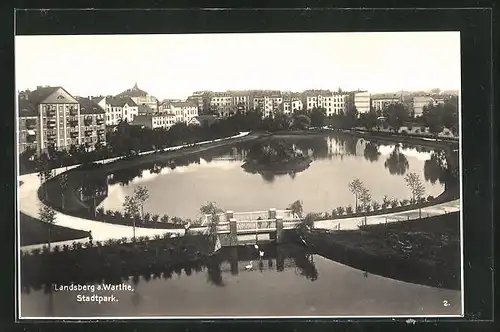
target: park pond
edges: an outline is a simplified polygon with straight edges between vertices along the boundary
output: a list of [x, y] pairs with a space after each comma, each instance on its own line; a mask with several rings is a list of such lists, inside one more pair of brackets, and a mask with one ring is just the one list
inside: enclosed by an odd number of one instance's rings
[[[138, 166], [106, 170], [106, 167], [92, 171], [103, 176], [92, 177], [92, 182], [79, 171], [69, 172], [73, 196], [81, 200], [75, 207], [68, 195], [66, 209], [92, 209], [98, 206], [108, 210], [123, 210], [123, 201], [139, 186], [146, 186], [150, 195], [143, 208], [147, 213], [195, 219], [199, 217], [199, 208], [208, 201], [213, 201], [224, 210], [243, 211], [262, 211], [270, 208], [283, 209], [298, 199], [303, 202], [304, 212], [330, 212], [336, 207], [354, 205], [354, 198], [347, 186], [354, 178], [359, 178], [371, 192], [373, 200], [381, 202], [384, 196], [400, 200], [412, 198], [403, 176], [411, 172], [417, 173], [424, 182], [426, 195], [440, 196], [450, 178], [447, 154], [441, 149], [370, 140], [338, 133], [313, 135], [292, 135], [262, 138], [258, 141], [233, 144], [189, 155], [162, 160]], [[368, 273], [326, 258], [303, 247], [292, 245], [269, 245], [262, 260], [250, 249], [224, 248], [216, 254], [209, 266], [193, 266], [189, 264], [164, 271], [145, 271], [139, 275], [124, 277], [122, 281], [134, 290], [89, 292], [53, 291], [54, 285], [21, 288], [21, 313], [23, 317], [109, 317], [166, 316], [170, 317], [231, 316], [340, 316], [457, 315], [461, 314], [461, 291], [439, 288], [405, 282]], [[294, 168], [293, 157], [284, 168], [244, 168], [255, 144], [271, 145], [277, 139], [291, 145], [300, 158], [300, 165]], [[76, 301], [78, 295], [114, 295], [118, 301], [98, 303]]]
[[271, 208], [284, 209], [297, 200], [301, 200], [305, 212], [330, 212], [335, 208], [355, 204], [354, 197], [348, 188], [349, 182], [358, 177], [370, 191], [374, 201], [382, 202], [384, 196], [399, 200], [412, 198], [403, 176], [410, 172], [416, 172], [425, 183], [425, 196], [438, 196], [444, 191], [444, 174], [446, 170], [446, 160], [444, 151], [417, 146], [376, 142], [343, 134], [328, 135], [267, 137], [263, 142], [280, 139], [290, 143], [294, 149], [310, 158], [311, 162], [299, 167], [259, 171], [249, 171], [243, 167], [248, 154], [255, 142], [248, 142], [207, 151], [198, 155], [188, 156], [167, 162], [117, 170], [107, 175], [106, 182], [107, 190], [103, 191], [96, 204], [106, 210], [123, 210], [123, 201], [139, 186], [145, 186], [149, 191], [149, 197], [143, 209], [153, 215], [197, 219], [200, 206], [212, 200], [223, 209], [237, 212], [262, 211]]
[[[21, 312], [23, 317], [198, 317], [215, 316], [219, 317], [236, 316], [252, 317], [263, 316], [340, 316], [457, 315], [461, 313], [461, 292], [457, 291], [408, 283], [367, 273], [308, 252], [305, 248], [293, 245], [269, 245], [264, 248], [265, 254], [261, 260], [251, 248], [222, 248], [208, 266], [190, 265], [164, 269], [166, 271], [146, 272], [123, 280], [121, 284], [131, 288], [124, 290], [96, 290], [101, 284], [92, 284], [95, 290], [69, 291], [54, 291], [62, 285], [24, 289], [21, 295]], [[79, 296], [115, 296], [116, 302], [78, 302]]]

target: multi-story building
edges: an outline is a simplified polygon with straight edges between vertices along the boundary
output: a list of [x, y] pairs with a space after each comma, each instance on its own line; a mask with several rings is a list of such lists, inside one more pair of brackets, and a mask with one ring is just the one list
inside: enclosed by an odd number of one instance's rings
[[354, 105], [358, 112], [361, 113], [366, 113], [370, 111], [371, 107], [371, 96], [369, 92], [363, 91], [358, 91], [353, 93], [354, 97]]
[[188, 125], [194, 125], [204, 127], [209, 127], [218, 120], [217, 119], [214, 115], [200, 115], [195, 117], [194, 117], [189, 121]]
[[291, 114], [295, 112], [295, 111], [302, 110], [303, 108], [303, 104], [301, 100], [299, 99], [293, 99], [291, 100], [284, 100], [283, 103], [283, 112], [286, 114]]
[[166, 113], [175, 115], [175, 122], [183, 122], [187, 124], [194, 117], [198, 116], [198, 107], [194, 104], [187, 101], [166, 101], [160, 105], [161, 113]]
[[345, 111], [347, 103], [348, 95], [344, 93], [340, 93], [322, 90], [317, 91], [311, 90], [305, 92], [305, 98], [307, 107], [306, 110], [311, 110], [315, 108], [324, 108], [328, 117], [334, 114], [338, 114], [342, 111]]
[[71, 94], [61, 87], [40, 86], [34, 91], [24, 91], [19, 93], [18, 103], [19, 113], [19, 148], [21, 152], [30, 147], [36, 149], [37, 155], [47, 152], [49, 147], [60, 150], [67, 149], [72, 145], [78, 145], [82, 144], [83, 134], [81, 131], [80, 116], [80, 104]]
[[85, 145], [85, 148], [89, 151], [94, 150], [97, 144], [106, 145], [106, 135], [105, 112], [103, 108], [90, 98], [76, 97], [80, 105], [80, 131], [82, 135], [81, 143]]
[[[138, 115], [150, 115], [156, 113], [152, 108], [147, 105], [137, 105], [138, 111]], [[158, 111], [159, 113], [159, 108]]]
[[145, 115], [139, 115], [135, 117], [131, 125], [135, 125], [152, 129], [162, 128], [164, 129], [168, 129], [176, 123], [176, 115], [169, 113], [161, 113], [157, 112], [157, 113]]
[[119, 97], [129, 97], [134, 101], [136, 105], [146, 105], [148, 106], [156, 112], [158, 109], [158, 102], [157, 98], [142, 90], [138, 88], [137, 83], [136, 83], [133, 88], [126, 90], [116, 96]]
[[402, 102], [402, 96], [398, 96], [394, 94], [392, 95], [380, 95], [376, 96], [372, 95], [371, 98], [371, 105], [373, 109], [378, 110], [382, 110], [388, 106], [389, 105], [398, 103]]
[[232, 99], [232, 108], [234, 112], [238, 111], [243, 112], [245, 112], [250, 109], [250, 97], [247, 92], [241, 91], [231, 91]]
[[213, 95], [213, 91], [197, 91], [187, 98], [187, 101], [191, 102], [197, 105], [198, 107], [199, 114], [205, 114], [209, 112], [210, 111], [211, 99]]
[[211, 98], [210, 103], [210, 108], [218, 113], [219, 116], [226, 116], [230, 115], [230, 113], [234, 112], [233, 105], [233, 96], [228, 92], [215, 92]]
[[433, 98], [429, 96], [413, 96], [411, 106], [415, 117], [420, 116], [422, 115], [424, 106], [428, 106], [430, 104], [434, 104], [434, 101], [435, 102]]
[[133, 121], [135, 116], [137, 116], [139, 112], [138, 110], [138, 106], [131, 97], [124, 96], [120, 97], [115, 97], [110, 96], [104, 97], [92, 98], [99, 106], [105, 110], [106, 116], [106, 125], [111, 126], [117, 125], [121, 120], [129, 122], [129, 123]]

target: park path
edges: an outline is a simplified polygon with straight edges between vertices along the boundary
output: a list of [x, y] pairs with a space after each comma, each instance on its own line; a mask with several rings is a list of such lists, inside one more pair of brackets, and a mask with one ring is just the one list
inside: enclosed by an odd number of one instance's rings
[[[404, 211], [371, 216], [366, 217], [366, 225], [374, 225], [402, 221], [414, 220], [419, 219], [419, 209], [412, 209]], [[358, 225], [365, 221], [365, 217], [354, 217], [350, 218], [340, 219], [334, 220], [323, 220], [315, 222], [315, 228], [333, 230], [353, 230], [358, 229]], [[448, 202], [442, 203], [420, 209], [422, 218], [440, 215], [447, 213], [460, 211], [460, 200], [456, 199]]]
[[[130, 239], [133, 235], [133, 227], [129, 226], [106, 223], [72, 216], [56, 211], [55, 225], [83, 231], [91, 231], [94, 242], [99, 241], [103, 242], [112, 239], [120, 239], [125, 237]], [[30, 173], [18, 177], [18, 181], [23, 184], [18, 186], [18, 204], [20, 212], [33, 218], [38, 219], [39, 213], [39, 209], [43, 204], [38, 197], [37, 193], [40, 183], [37, 173]], [[156, 229], [136, 227], [136, 237], [162, 235], [169, 233], [174, 236], [178, 236], [185, 233], [184, 229]], [[231, 137], [210, 141], [200, 142], [195, 145], [200, 146], [210, 143], [215, 143], [233, 139], [241, 138], [249, 135], [249, 132], [243, 132], [239, 134]], [[89, 238], [84, 238], [65, 241], [52, 242], [51, 249], [57, 246], [70, 245], [74, 242], [79, 243], [87, 243]], [[46, 244], [42, 243], [20, 247], [22, 251], [30, 251], [34, 249], [42, 249]], [[80, 165], [73, 165], [71, 166], [53, 169], [54, 174], [57, 175], [79, 166]], [[104, 164], [113, 162], [120, 158], [111, 158], [95, 162]], [[162, 151], [173, 151], [181, 149], [184, 146], [177, 146], [164, 149]], [[213, 146], [199, 147], [198, 152], [204, 150], [213, 148]], [[156, 151], [141, 152], [140, 155], [146, 155], [154, 153]]]
[[[133, 227], [131, 226], [112, 224], [76, 217], [56, 212], [56, 225], [73, 229], [92, 232], [93, 240], [104, 242], [111, 239], [131, 238], [133, 235]], [[18, 186], [19, 208], [20, 212], [38, 220], [39, 208], [44, 204], [38, 199], [37, 191], [40, 185], [40, 181], [36, 173], [21, 175], [19, 179], [23, 184]], [[410, 220], [414, 220], [419, 218], [419, 213], [418, 209], [414, 209], [405, 211], [366, 217], [366, 224], [371, 225]], [[351, 218], [315, 221], [315, 227], [320, 229], [337, 230], [355, 230], [365, 220], [364, 217], [353, 217]], [[421, 209], [422, 217], [441, 215], [445, 213], [460, 211], [460, 199], [450, 201]], [[158, 235], [171, 234], [171, 236], [180, 236], [184, 234], [184, 229], [156, 229], [136, 227], [136, 237], [145, 236], [151, 237]], [[56, 246], [70, 245], [74, 242], [81, 243], [88, 243], [88, 238], [54, 242], [52, 244], [52, 249]], [[34, 249], [42, 249], [46, 244], [38, 244], [20, 247], [22, 251], [30, 251]], [[78, 165], [60, 168], [54, 170], [55, 174], [59, 174], [73, 168], [78, 167]], [[116, 160], [118, 158], [114, 158], [100, 161], [102, 163], [108, 163]], [[242, 133], [232, 138], [236, 138], [248, 135], [248, 133]], [[194, 232], [201, 232], [205, 229], [201, 228], [191, 230]], [[172, 147], [167, 150], [176, 150], [182, 147]], [[202, 142], [201, 144], [205, 144], [210, 142]], [[149, 154], [153, 152], [146, 152], [145, 154]]]

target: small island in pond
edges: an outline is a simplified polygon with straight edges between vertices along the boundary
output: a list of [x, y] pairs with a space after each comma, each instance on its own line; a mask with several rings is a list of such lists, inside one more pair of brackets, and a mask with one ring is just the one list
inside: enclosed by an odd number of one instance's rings
[[260, 142], [253, 145], [249, 150], [242, 168], [249, 173], [260, 173], [287, 174], [300, 172], [306, 170], [310, 165], [312, 161], [310, 157], [294, 149], [293, 145], [282, 140], [272, 140], [267, 143]]

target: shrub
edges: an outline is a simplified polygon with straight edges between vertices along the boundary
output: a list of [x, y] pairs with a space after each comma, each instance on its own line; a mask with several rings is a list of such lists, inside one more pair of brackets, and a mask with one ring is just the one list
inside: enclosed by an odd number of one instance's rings
[[115, 211], [113, 215], [113, 217], [117, 220], [121, 221], [122, 219], [122, 213], [119, 211]]
[[372, 207], [371, 205], [367, 205], [364, 207], [364, 211], [366, 212], [370, 212]]
[[390, 202], [392, 203], [390, 203], [392, 208], [396, 208], [398, 205], [399, 201], [396, 199], [395, 199]]
[[102, 247], [102, 242], [100, 241], [96, 241], [95, 245], [96, 243], [96, 247], [100, 247], [98, 248]]
[[420, 198], [418, 203], [421, 204], [425, 203], [426, 201], [425, 197], [422, 197]]
[[372, 206], [374, 211], [375, 211], [379, 210], [380, 206], [380, 204], [378, 202], [374, 201], [373, 203], [372, 201]]
[[386, 194], [383, 198], [382, 207], [383, 211], [384, 210], [390, 206], [391, 205], [391, 201]]
[[337, 212], [338, 215], [343, 215], [345, 211], [344, 207], [340, 206], [341, 207], [338, 207], [336, 212]]
[[104, 220], [109, 221], [113, 220], [113, 218], [114, 214], [112, 210], [106, 210], [106, 211], [104, 215]]
[[177, 217], [173, 217], [172, 219], [171, 217], [171, 223], [177, 225], [182, 225], [182, 221], [183, 222], [181, 218]]
[[351, 205], [350, 205], [346, 207], [346, 214], [351, 214], [353, 213], [353, 209]]
[[104, 208], [102, 207], [100, 207], [96, 209], [96, 215], [100, 217], [102, 217], [104, 214]]
[[68, 252], [70, 250], [70, 246], [66, 244], [62, 247], [63, 252]]
[[159, 234], [155, 234], [157, 235], [154, 235], [153, 239], [154, 237], [154, 240], [158, 240], [156, 241], [161, 240], [161, 236]]
[[363, 207], [360, 205], [358, 205], [356, 209], [356, 213], [357, 211], [358, 213], [363, 211]]
[[157, 214], [156, 214], [152, 216], [151, 221], [154, 223], [158, 223], [160, 216]]
[[57, 253], [60, 252], [60, 246], [59, 245], [55, 245], [53, 251]]
[[36, 256], [40, 254], [41, 253], [41, 249], [40, 248], [36, 248], [31, 251], [31, 252], [33, 256]]
[[331, 214], [333, 215], [331, 216], [337, 216], [337, 210], [335, 209], [333, 209]]
[[170, 239], [170, 233], [164, 233], [162, 237], [164, 239]]
[[149, 213], [145, 213], [147, 214], [144, 214], [143, 218], [143, 222], [146, 223], [150, 223], [151, 221], [151, 214]]
[[408, 135], [408, 131], [404, 130], [402, 130], [401, 133], [403, 135]]
[[418, 127], [415, 131], [415, 133], [418, 133], [416, 134], [420, 133], [420, 129]]
[[401, 200], [400, 204], [402, 205], [400, 206], [405, 206], [409, 204], [409, 200], [407, 199], [403, 199], [404, 200]]
[[113, 239], [109, 239], [105, 241], [104, 244], [105, 246], [109, 246], [113, 245], [114, 242]]
[[127, 237], [123, 237], [119, 240], [121, 241], [119, 242], [124, 244], [128, 242], [128, 238]]
[[428, 203], [429, 202], [432, 202], [434, 199], [435, 198], [431, 195], [430, 194], [427, 198]]
[[165, 215], [162, 216], [160, 221], [163, 223], [168, 223], [169, 219], [169, 216], [165, 214]]

